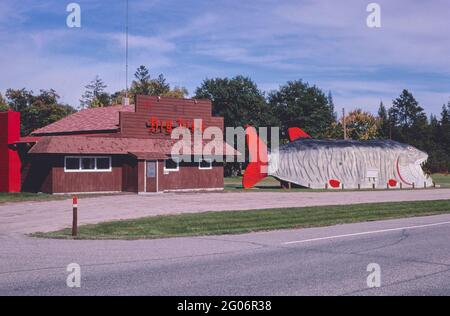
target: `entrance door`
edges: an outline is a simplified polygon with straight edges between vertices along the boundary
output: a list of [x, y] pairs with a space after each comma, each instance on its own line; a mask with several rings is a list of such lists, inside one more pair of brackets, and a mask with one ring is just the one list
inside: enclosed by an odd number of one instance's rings
[[146, 161], [146, 192], [158, 192], [158, 165], [157, 161]]

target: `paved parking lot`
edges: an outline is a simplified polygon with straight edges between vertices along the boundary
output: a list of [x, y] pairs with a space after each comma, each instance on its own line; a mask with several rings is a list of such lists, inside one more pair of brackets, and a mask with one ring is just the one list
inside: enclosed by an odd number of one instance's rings
[[[291, 207], [352, 204], [362, 203], [427, 200], [450, 199], [450, 189], [428, 189], [430, 190], [343, 192], [229, 192], [205, 193], [175, 193], [148, 195], [120, 195], [85, 198], [79, 200], [79, 224], [95, 223], [112, 220], [136, 218], [148, 216], [211, 211], [238, 210], [283, 207]], [[52, 231], [71, 226], [72, 210], [71, 200], [14, 203], [0, 205], [0, 235], [5, 235]]]

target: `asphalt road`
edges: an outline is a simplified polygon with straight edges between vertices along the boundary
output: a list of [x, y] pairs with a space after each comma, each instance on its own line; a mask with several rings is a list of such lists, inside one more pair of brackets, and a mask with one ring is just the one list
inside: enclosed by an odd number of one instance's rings
[[[79, 199], [78, 204], [79, 209], [78, 216], [79, 224], [91, 224], [106, 221], [144, 217], [148, 216], [215, 211], [231, 210], [235, 211], [252, 209], [298, 207], [305, 206], [342, 205], [364, 203], [389, 202], [450, 199], [450, 189], [419, 189], [417, 190], [363, 191], [359, 192], [351, 191], [309, 192], [267, 192], [261, 191], [209, 193], [197, 193], [138, 195], [134, 194], [93, 197]], [[72, 217], [72, 200], [60, 200], [59, 201], [29, 202], [6, 204], [0, 205], [0, 235], [8, 235], [14, 233], [48, 232], [71, 226]]]
[[[0, 295], [229, 295], [450, 295], [450, 214], [436, 216], [342, 225], [320, 228], [267, 232], [242, 235], [131, 241], [83, 241], [49, 240], [27, 238], [20, 235], [5, 235], [0, 237]], [[68, 288], [66, 284], [66, 266], [71, 263], [78, 263], [81, 268], [81, 288]], [[377, 263], [381, 269], [381, 288], [367, 288], [367, 265]]]

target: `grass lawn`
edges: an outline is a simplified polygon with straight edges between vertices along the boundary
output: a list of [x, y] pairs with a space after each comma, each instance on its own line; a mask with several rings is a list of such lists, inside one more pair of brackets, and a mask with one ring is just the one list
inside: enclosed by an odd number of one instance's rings
[[[42, 201], [61, 200], [72, 199], [73, 195], [67, 194], [55, 195], [39, 193], [0, 193], [0, 205], [6, 203], [20, 202], [35, 201]], [[117, 194], [104, 194], [98, 193], [100, 194], [77, 194], [78, 198], [91, 198], [100, 196], [115, 195]], [[122, 194], [127, 194], [126, 192]]]
[[[298, 192], [305, 191], [325, 191], [325, 189], [321, 190], [319, 189], [297, 188], [293, 188], [290, 190], [281, 189], [279, 181], [272, 177], [267, 177], [257, 184], [254, 188], [246, 190], [244, 191], [253, 190], [258, 190], [263, 189], [266, 191], [278, 191], [285, 192], [300, 191]], [[244, 190], [242, 186], [242, 176], [237, 176], [235, 177], [228, 177], [224, 178], [224, 186], [225, 190]]]
[[437, 184], [444, 188], [450, 188], [450, 174], [434, 174], [431, 176], [436, 183]]
[[[108, 222], [92, 225], [79, 226], [79, 239], [145, 239], [188, 236], [236, 234], [258, 231], [325, 226], [348, 223], [418, 216], [423, 216], [450, 213], [450, 200], [442, 200], [440, 201], [423, 201], [367, 204], [294, 208], [252, 210], [246, 211], [233, 211], [211, 212], [165, 216], [149, 217], [139, 219]], [[57, 238], [70, 238], [70, 228], [56, 232], [32, 234], [34, 237]]]
[[69, 198], [68, 196], [54, 195], [45, 194], [25, 193], [0, 193], [0, 204], [12, 202], [34, 201], [60, 200]]
[[[0, 204], [15, 202], [38, 201], [59, 200], [70, 199], [72, 195], [56, 195], [28, 193], [0, 193]], [[283, 192], [300, 192], [305, 191], [310, 192], [315, 191], [320, 192], [322, 191], [333, 192], [337, 191], [314, 189], [307, 189], [295, 188], [288, 190], [281, 189], [278, 180], [271, 177], [267, 177], [258, 184], [254, 189], [250, 189], [250, 191], [255, 190], [259, 190]], [[242, 185], [242, 177], [228, 177], [224, 179], [225, 183], [225, 190], [243, 190]], [[443, 188], [450, 188], [450, 174], [435, 174], [431, 176], [435, 182]], [[86, 194], [82, 194], [78, 197], [83, 197], [85, 198], [105, 195], [107, 194], [94, 194], [90, 195]]]
[[[279, 191], [283, 192], [308, 191], [308, 192], [315, 191], [327, 191], [329, 192], [334, 190], [317, 189], [297, 188], [290, 189], [292, 190], [281, 189], [279, 181], [272, 177], [267, 177], [257, 184], [254, 188], [249, 190], [256, 190]], [[242, 177], [239, 176], [235, 177], [226, 177], [224, 180], [225, 186], [225, 190], [243, 190], [242, 183]], [[442, 188], [450, 188], [450, 174], [433, 174], [431, 176], [434, 182]]]

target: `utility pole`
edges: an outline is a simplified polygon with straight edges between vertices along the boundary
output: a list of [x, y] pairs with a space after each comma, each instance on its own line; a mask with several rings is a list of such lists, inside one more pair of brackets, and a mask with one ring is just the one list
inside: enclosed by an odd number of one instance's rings
[[126, 0], [126, 19], [125, 24], [126, 24], [125, 28], [126, 34], [126, 78], [126, 84], [125, 99], [123, 100], [123, 104], [125, 105], [129, 105], [129, 94], [128, 75], [128, 71], [129, 63], [128, 65], [129, 55], [129, 0]]
[[346, 123], [345, 112], [345, 108], [343, 108], [342, 111], [343, 115], [342, 122], [343, 127], [344, 139], [345, 141], [347, 138], [347, 130]]
[[73, 198], [73, 213], [72, 232], [72, 237], [77, 237], [78, 233], [78, 197], [74, 195]]

